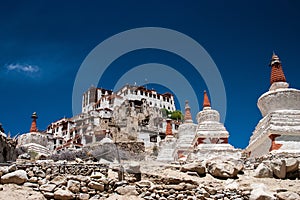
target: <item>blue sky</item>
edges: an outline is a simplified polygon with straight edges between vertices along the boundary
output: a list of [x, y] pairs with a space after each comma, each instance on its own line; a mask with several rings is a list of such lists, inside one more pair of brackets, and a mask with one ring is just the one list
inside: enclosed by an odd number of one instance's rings
[[[195, 40], [204, 47], [216, 64], [223, 78], [227, 96], [227, 113], [225, 125], [230, 133], [229, 142], [235, 146], [243, 148], [248, 144], [249, 138], [257, 123], [262, 117], [256, 105], [258, 97], [269, 89], [269, 82], [270, 70], [268, 63], [274, 50], [282, 60], [284, 72], [291, 87], [300, 88], [300, 71], [298, 59], [300, 40], [300, 12], [300, 2], [295, 0], [285, 1], [183, 1], [73, 1], [69, 0], [61, 1], [11, 1], [1, 2], [0, 13], [0, 90], [1, 94], [0, 115], [0, 121], [6, 131], [13, 134], [28, 132], [31, 122], [30, 115], [35, 111], [39, 114], [38, 129], [45, 129], [51, 122], [65, 116], [72, 117], [72, 91], [76, 74], [81, 64], [90, 51], [100, 43], [113, 35], [130, 29], [142, 27], [162, 27], [175, 30], [187, 35]], [[176, 56], [160, 50], [141, 50], [124, 55], [117, 60], [107, 69], [106, 78], [101, 79], [99, 86], [112, 89], [116, 81], [113, 77], [118, 77], [118, 71], [127, 70], [137, 65], [152, 62], [162, 63], [175, 68], [179, 66], [184, 67], [184, 73], [191, 74], [188, 78], [198, 92], [198, 99], [202, 97], [203, 92], [207, 87], [201, 77], [193, 76], [193, 72], [188, 64]], [[200, 110], [192, 107], [195, 122], [195, 114]], [[211, 105], [214, 107], [214, 98]]]

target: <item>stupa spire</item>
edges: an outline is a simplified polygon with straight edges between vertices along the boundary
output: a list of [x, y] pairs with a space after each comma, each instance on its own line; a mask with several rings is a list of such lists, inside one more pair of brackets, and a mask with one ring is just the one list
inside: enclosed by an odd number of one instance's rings
[[204, 95], [203, 104], [203, 108], [206, 107], [211, 107], [210, 101], [207, 94], [206, 90], [204, 90]]
[[188, 100], [186, 100], [185, 103], [185, 110], [184, 123], [193, 123], [192, 116], [191, 117], [190, 107], [188, 103]]
[[282, 69], [282, 65], [280, 60], [278, 56], [273, 52], [272, 58], [269, 65], [271, 68], [271, 74], [270, 81], [271, 85], [275, 82], [286, 82], [286, 79], [284, 73]]
[[38, 119], [36, 112], [34, 112], [31, 117], [32, 118], [31, 129], [30, 127], [30, 132], [37, 132], [38, 131], [36, 121], [37, 117]]

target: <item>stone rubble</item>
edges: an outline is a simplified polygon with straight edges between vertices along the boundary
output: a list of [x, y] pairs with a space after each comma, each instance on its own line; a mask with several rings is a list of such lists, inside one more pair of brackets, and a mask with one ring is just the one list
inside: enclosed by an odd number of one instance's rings
[[[150, 200], [195, 199], [218, 199], [233, 200], [251, 199], [255, 200], [264, 199], [299, 199], [300, 188], [299, 175], [299, 163], [300, 157], [296, 154], [270, 154], [263, 157], [252, 159], [245, 158], [238, 160], [214, 159], [203, 162], [195, 162], [182, 165], [175, 163], [171, 164], [159, 163], [154, 165], [155, 162], [129, 162], [124, 164], [124, 180], [119, 182], [118, 178], [120, 167], [113, 163], [109, 164], [100, 164], [97, 162], [64, 162], [42, 161], [19, 163], [9, 166], [5, 166], [0, 168], [1, 175], [0, 196], [6, 191], [4, 188], [12, 183], [39, 193], [43, 196], [37, 196], [37, 199], [78, 199], [82, 200], [89, 199], [146, 199]], [[285, 170], [286, 174], [293, 173], [290, 180], [287, 174], [284, 178], [275, 175], [274, 170]], [[135, 172], [142, 175], [137, 177]], [[256, 176], [258, 170], [260, 175]], [[270, 170], [265, 173], [265, 169]], [[18, 200], [22, 200], [21, 196]]]

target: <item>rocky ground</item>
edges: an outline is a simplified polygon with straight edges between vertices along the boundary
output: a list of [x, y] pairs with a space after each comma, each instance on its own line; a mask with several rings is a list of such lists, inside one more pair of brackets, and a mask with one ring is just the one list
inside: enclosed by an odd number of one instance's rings
[[[161, 200], [184, 199], [233, 199], [237, 200], [248, 199], [282, 199], [287, 200], [300, 199], [299, 162], [300, 158], [298, 155], [286, 154], [279, 155], [270, 155], [256, 159], [228, 160], [216, 159], [205, 162], [196, 162], [184, 164], [175, 163], [171, 164], [167, 164], [154, 161], [143, 161], [138, 163], [134, 161], [128, 161], [123, 163], [123, 169], [117, 163], [104, 163], [84, 162], [78, 159], [72, 162], [68, 162], [60, 161], [56, 162], [50, 161], [44, 161], [17, 163], [13, 165], [0, 168], [1, 181], [0, 188], [0, 199], [10, 199], [14, 200], [31, 199], [140, 199], [157, 199]], [[123, 170], [125, 175], [123, 182], [118, 179], [122, 177]]]

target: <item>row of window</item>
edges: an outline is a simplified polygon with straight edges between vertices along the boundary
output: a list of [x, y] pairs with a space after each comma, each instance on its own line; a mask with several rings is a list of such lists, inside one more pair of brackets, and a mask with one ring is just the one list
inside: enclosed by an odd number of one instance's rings
[[[150, 93], [142, 91], [139, 91], [140, 93], [140, 95], [146, 96], [152, 98], [160, 99], [160, 95]], [[138, 91], [135, 91], [131, 90], [127, 90], [123, 93], [124, 95], [133, 94], [138, 95]], [[173, 103], [172, 100], [171, 101], [168, 97], [162, 96], [163, 97], [163, 101], [171, 102], [171, 104]]]
[[[160, 104], [159, 106], [160, 108], [164, 108], [170, 110], [171, 110], [170, 106], [166, 107], [165, 105]], [[151, 107], [153, 105], [154, 104], [150, 101], [149, 103]], [[156, 104], [155, 102], [154, 107], [157, 107], [157, 103]]]

